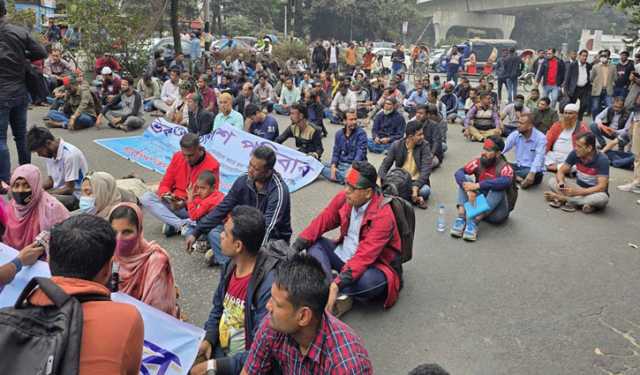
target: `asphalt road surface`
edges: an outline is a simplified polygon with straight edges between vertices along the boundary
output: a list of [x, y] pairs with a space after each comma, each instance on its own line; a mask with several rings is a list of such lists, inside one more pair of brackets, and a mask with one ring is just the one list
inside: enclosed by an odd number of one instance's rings
[[[544, 185], [520, 193], [515, 211], [504, 225], [494, 226], [482, 222], [477, 243], [467, 243], [436, 231], [437, 204], [444, 203], [449, 226], [455, 215], [456, 186], [453, 177], [454, 171], [480, 152], [481, 144], [466, 142], [461, 135], [459, 125], [449, 125], [449, 148], [443, 166], [432, 174], [433, 193], [426, 211], [418, 210], [413, 260], [405, 265], [405, 286], [396, 305], [387, 311], [379, 307], [357, 306], [343, 318], [364, 340], [378, 374], [405, 374], [420, 363], [431, 362], [439, 363], [453, 374], [495, 375], [500, 374], [640, 374], [640, 271], [640, 250], [629, 245], [640, 244], [637, 195], [617, 191], [614, 187], [629, 180], [631, 172], [613, 169], [610, 186], [611, 200], [605, 212], [591, 215], [564, 212], [550, 208], [543, 200]], [[190, 323], [202, 326], [208, 315], [219, 276], [219, 269], [205, 267], [202, 254], [187, 255], [183, 250], [184, 242], [180, 237], [163, 238], [159, 221], [147, 216], [144, 222], [146, 238], [157, 241], [170, 252], [177, 282], [182, 292], [180, 303]], [[126, 136], [120, 131], [102, 128], [71, 132], [59, 129], [53, 133], [83, 150], [92, 170], [108, 171], [118, 178], [134, 172], [149, 182], [158, 182], [161, 176], [121, 158], [94, 143], [93, 139]], [[292, 195], [292, 221], [295, 234], [299, 233], [341, 188], [320, 178]], [[324, 141], [325, 149], [324, 161], [329, 159], [337, 126], [327, 124], [330, 134]], [[29, 111], [29, 125], [40, 124], [46, 109], [38, 108]], [[370, 161], [377, 167], [383, 158], [370, 154]], [[44, 161], [34, 154], [33, 163], [44, 169]], [[277, 116], [282, 131], [289, 121], [285, 117]], [[16, 164], [15, 148], [10, 138], [12, 165]]]

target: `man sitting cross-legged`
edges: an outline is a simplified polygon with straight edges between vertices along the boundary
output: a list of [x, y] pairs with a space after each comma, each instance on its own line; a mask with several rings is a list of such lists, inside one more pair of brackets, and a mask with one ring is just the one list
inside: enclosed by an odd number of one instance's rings
[[[458, 185], [458, 216], [453, 225], [451, 231], [452, 236], [458, 238], [462, 237], [465, 241], [473, 241], [477, 240], [478, 224], [482, 220], [497, 224], [503, 222], [508, 218], [510, 210], [506, 192], [512, 184], [514, 173], [513, 169], [503, 156], [504, 143], [500, 136], [494, 135], [485, 139], [482, 152], [480, 157], [469, 162], [455, 173], [455, 178]], [[464, 205], [467, 201], [475, 204], [478, 194], [483, 194], [488, 202], [489, 210], [472, 218], [468, 218]], [[471, 181], [475, 176], [475, 182]]]
[[[385, 204], [376, 184], [377, 176], [375, 168], [369, 162], [354, 162], [345, 177], [346, 188], [334, 197], [329, 204], [309, 225], [299, 236], [292, 247], [296, 250], [309, 249], [309, 253], [320, 261], [328, 279], [332, 279], [329, 311], [335, 310], [337, 317], [350, 309], [353, 297], [364, 302], [385, 298], [384, 307], [391, 307], [397, 300], [401, 282], [401, 243], [395, 217], [390, 205]], [[337, 241], [326, 239], [323, 234], [337, 228], [341, 228]], [[332, 274], [333, 270], [340, 273], [335, 278]]]
[[[590, 213], [596, 210], [605, 208], [609, 199], [608, 189], [609, 179], [609, 159], [602, 153], [597, 151], [595, 134], [590, 133], [583, 133], [577, 136], [575, 149], [570, 153], [558, 169], [556, 176], [548, 181], [551, 191], [545, 192], [545, 198], [550, 202], [550, 206], [569, 212], [573, 212], [580, 207], [584, 213]], [[575, 164], [577, 174], [576, 184], [566, 182], [566, 176]]]

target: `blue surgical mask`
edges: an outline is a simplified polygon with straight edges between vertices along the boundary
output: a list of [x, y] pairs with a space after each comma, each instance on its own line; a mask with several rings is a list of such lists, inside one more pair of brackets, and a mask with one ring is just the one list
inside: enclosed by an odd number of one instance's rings
[[95, 197], [81, 196], [79, 202], [79, 209], [84, 212], [88, 212], [94, 209], [95, 207]]

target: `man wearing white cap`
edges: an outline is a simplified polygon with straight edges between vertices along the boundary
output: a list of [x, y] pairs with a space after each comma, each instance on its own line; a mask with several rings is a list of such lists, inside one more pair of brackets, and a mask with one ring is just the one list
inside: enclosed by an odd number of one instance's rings
[[120, 93], [121, 89], [121, 79], [118, 75], [114, 75], [112, 69], [109, 67], [103, 67], [101, 71], [102, 79], [102, 85], [100, 91], [100, 97], [103, 105], [107, 105], [112, 101], [114, 97]]
[[580, 105], [578, 100], [578, 103], [567, 104], [564, 108], [564, 112], [560, 121], [553, 124], [546, 134], [547, 138], [545, 165], [547, 169], [552, 172], [556, 172], [558, 168], [565, 160], [568, 155], [575, 149], [576, 139], [576, 135], [585, 132], [590, 132], [584, 123], [578, 123], [577, 118]]

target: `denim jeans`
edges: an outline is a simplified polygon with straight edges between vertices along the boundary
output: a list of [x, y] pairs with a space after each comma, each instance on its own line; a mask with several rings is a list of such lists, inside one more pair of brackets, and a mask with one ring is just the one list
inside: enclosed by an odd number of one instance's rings
[[542, 97], [546, 97], [549, 98], [550, 102], [550, 107], [553, 111], [554, 110], [558, 99], [559, 93], [559, 87], [554, 85], [553, 86], [549, 85], [544, 85], [543, 88]]
[[626, 98], [626, 97], [628, 94], [628, 89], [625, 87], [614, 87], [613, 93], [613, 97], [619, 97]]
[[[91, 127], [95, 124], [96, 118], [92, 116], [85, 113], [81, 113], [79, 117], [76, 118], [75, 125], [76, 129], [85, 129]], [[63, 112], [56, 110], [50, 110], [47, 115], [50, 120], [62, 123], [65, 130], [68, 126], [69, 118]]]
[[230, 258], [222, 254], [220, 240], [221, 234], [224, 230], [224, 225], [221, 224], [214, 228], [207, 234], [207, 238], [212, 250], [214, 255], [212, 259], [218, 264], [223, 265], [229, 262]]
[[23, 95], [25, 96], [0, 99], [0, 180], [9, 183], [11, 170], [10, 155], [7, 143], [8, 128], [10, 124], [18, 154], [19, 165], [31, 163], [31, 154], [27, 147], [26, 137], [27, 125], [28, 95]]
[[429, 185], [425, 184], [419, 189], [418, 194], [420, 196], [426, 201], [427, 201], [431, 193], [431, 189]]
[[610, 162], [613, 167], [631, 170], [635, 169], [634, 168], [634, 164], [635, 158], [634, 154], [629, 152], [617, 150], [610, 150], [605, 153], [610, 161]]
[[[341, 293], [348, 295], [360, 301], [369, 301], [386, 296], [387, 282], [384, 273], [375, 267], [371, 265], [360, 277], [351, 284], [340, 288]], [[308, 249], [309, 254], [320, 262], [328, 280], [332, 280], [332, 270], [340, 271], [345, 264], [335, 253], [336, 243], [326, 238], [322, 237]]]
[[154, 110], [155, 108], [154, 104], [154, 100], [148, 99], [150, 100], [144, 100], [143, 105], [145, 113], [146, 112], [150, 112]]
[[517, 81], [517, 77], [515, 78], [508, 78], [506, 79], [506, 83], [508, 94], [508, 102], [511, 103], [514, 101], [517, 94], [517, 86], [518, 88]]
[[374, 139], [368, 139], [367, 144], [369, 152], [381, 154], [386, 152], [391, 146], [391, 143], [385, 144], [377, 144], [372, 140]]
[[140, 200], [143, 207], [153, 216], [165, 224], [172, 226], [175, 230], [180, 231], [183, 226], [190, 223], [187, 210], [183, 208], [183, 209], [176, 211], [172, 211], [168, 204], [163, 200], [154, 192], [145, 192]]
[[607, 142], [606, 143], [605, 137], [611, 139], [615, 139], [617, 135], [614, 132], [613, 136], [606, 135], [598, 126], [595, 122], [590, 125], [590, 129], [596, 138], [598, 144], [602, 146], [605, 146]]
[[321, 174], [328, 180], [342, 184], [344, 184], [344, 180], [347, 170], [351, 167], [351, 163], [338, 163], [336, 166], [336, 181], [331, 180], [331, 165], [327, 163], [322, 170]]
[[[596, 96], [591, 96], [591, 107], [592, 117], [595, 122], [595, 118], [603, 109], [612, 105], [612, 97], [607, 95], [606, 90], [603, 90], [600, 95]], [[604, 106], [602, 105], [604, 101]]]
[[289, 110], [283, 107], [282, 105], [278, 104], [274, 104], [274, 109], [277, 114], [284, 115], [289, 115]]
[[[509, 210], [508, 203], [505, 191], [490, 191], [485, 197], [487, 200], [490, 209], [484, 216], [483, 220], [495, 224], [501, 223], [509, 217]], [[458, 187], [458, 204], [462, 205], [468, 201], [468, 197], [465, 191], [460, 187]]]

